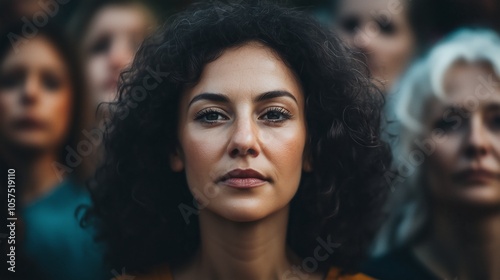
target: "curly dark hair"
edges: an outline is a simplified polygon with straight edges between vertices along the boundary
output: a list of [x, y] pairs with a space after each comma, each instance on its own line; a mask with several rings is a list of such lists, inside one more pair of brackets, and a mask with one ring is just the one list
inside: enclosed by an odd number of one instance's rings
[[327, 261], [321, 263], [321, 268], [340, 266], [347, 272], [355, 272], [378, 225], [381, 203], [386, 191], [383, 181], [383, 175], [391, 160], [388, 145], [380, 139], [381, 111], [384, 102], [382, 94], [371, 82], [366, 66], [355, 59], [350, 50], [343, 45], [334, 33], [303, 12], [269, 3], [237, 1], [240, 3], [197, 3], [172, 18], [140, 47], [130, 70], [122, 74], [118, 100], [110, 105], [112, 115], [107, 128], [105, 146], [106, 152], [105, 161], [98, 171], [93, 184], [89, 184], [95, 205], [86, 212], [86, 221], [97, 226], [100, 239], [107, 242], [109, 259], [114, 267], [123, 267], [138, 272], [142, 272], [162, 263], [177, 265], [187, 260], [199, 248], [199, 230], [197, 217], [193, 217], [193, 223], [186, 223], [179, 210], [179, 205], [193, 205], [193, 197], [188, 188], [184, 172], [173, 172], [169, 164], [169, 156], [178, 144], [177, 132], [178, 104], [183, 89], [196, 84], [205, 65], [221, 56], [224, 50], [253, 41], [260, 42], [274, 50], [297, 75], [303, 88], [306, 102], [307, 148], [313, 167], [313, 172], [303, 172], [297, 195], [292, 199], [287, 242], [299, 257], [313, 256], [318, 236], [342, 244]]

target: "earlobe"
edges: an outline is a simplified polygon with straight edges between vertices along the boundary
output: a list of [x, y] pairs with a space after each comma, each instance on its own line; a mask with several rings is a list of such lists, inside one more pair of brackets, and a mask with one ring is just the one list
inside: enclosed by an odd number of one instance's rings
[[173, 153], [170, 154], [170, 165], [171, 169], [175, 172], [181, 172], [184, 168], [184, 164], [179, 151], [177, 148]]

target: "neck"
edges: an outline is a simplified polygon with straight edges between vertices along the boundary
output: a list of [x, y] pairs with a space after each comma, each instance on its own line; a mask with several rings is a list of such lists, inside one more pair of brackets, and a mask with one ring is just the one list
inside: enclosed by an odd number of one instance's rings
[[445, 207], [435, 207], [431, 230], [426, 240], [420, 245], [416, 247], [416, 254], [424, 263], [440, 276], [450, 279], [477, 279], [481, 280], [500, 279], [500, 210], [471, 210], [470, 207], [456, 206], [450, 209], [449, 205]]
[[198, 274], [193, 279], [280, 279], [297, 261], [287, 249], [286, 238], [289, 208], [287, 207], [259, 221], [241, 223], [229, 221], [207, 210], [201, 211], [199, 217], [201, 242], [199, 252], [195, 258], [193, 270]]
[[12, 168], [16, 169], [16, 184], [21, 192], [21, 196], [20, 198], [23, 204], [29, 203], [52, 190], [60, 183], [59, 179], [52, 166], [53, 162], [57, 161], [57, 156], [55, 152], [53, 153], [46, 153], [10, 155], [3, 153], [3, 156]]

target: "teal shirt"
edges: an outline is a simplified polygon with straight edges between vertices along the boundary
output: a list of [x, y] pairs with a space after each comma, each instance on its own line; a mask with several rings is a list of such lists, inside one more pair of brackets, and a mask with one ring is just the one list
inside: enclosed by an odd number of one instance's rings
[[81, 228], [75, 212], [80, 205], [91, 205], [90, 196], [86, 189], [66, 180], [48, 194], [26, 206], [23, 210], [22, 218], [25, 225], [25, 238], [23, 244], [26, 256], [36, 264], [41, 273], [54, 280], [89, 280], [110, 279], [110, 272], [106, 273], [102, 257], [102, 250], [93, 239], [92, 230]]

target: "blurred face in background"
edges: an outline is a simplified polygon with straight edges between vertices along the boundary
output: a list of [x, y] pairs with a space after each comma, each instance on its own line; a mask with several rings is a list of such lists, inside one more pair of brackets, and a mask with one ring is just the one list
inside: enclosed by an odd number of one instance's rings
[[[462, 205], [500, 206], [500, 80], [488, 63], [471, 63], [460, 62], [451, 67], [447, 72], [444, 78], [444, 87], [446, 94], [446, 100], [442, 102], [435, 101], [429, 108], [429, 115], [428, 124], [431, 129], [439, 129], [443, 131], [446, 140], [436, 144], [435, 151], [426, 161], [426, 166], [425, 170], [432, 195], [439, 201], [445, 201]], [[483, 78], [488, 81], [487, 85], [478, 78]]]
[[39, 1], [35, 0], [11, 0], [11, 1], [13, 5], [13, 10], [16, 14], [16, 15], [20, 17], [23, 16], [31, 17], [36, 13], [42, 10], [43, 11], [39, 3]]
[[367, 63], [373, 77], [382, 82], [386, 90], [390, 88], [404, 70], [411, 59], [415, 51], [416, 39], [409, 22], [407, 7], [408, 4], [406, 0], [340, 0], [337, 6], [335, 24], [341, 38], [349, 45], [357, 49], [366, 55]]
[[12, 51], [5, 56], [0, 63], [0, 139], [2, 146], [15, 147], [27, 151], [41, 152], [58, 150], [65, 141], [69, 131], [72, 109], [72, 86], [69, 75], [70, 71], [58, 50], [49, 40], [42, 36], [38, 36], [31, 39], [20, 47], [17, 54]]
[[153, 25], [152, 16], [146, 8], [138, 4], [129, 4], [127, 5], [108, 5], [102, 8], [95, 14], [88, 27], [84, 39], [84, 52], [86, 67], [86, 72], [89, 79], [91, 93], [96, 104], [111, 101], [115, 98], [117, 91], [117, 84], [120, 72], [130, 65], [138, 48]]

